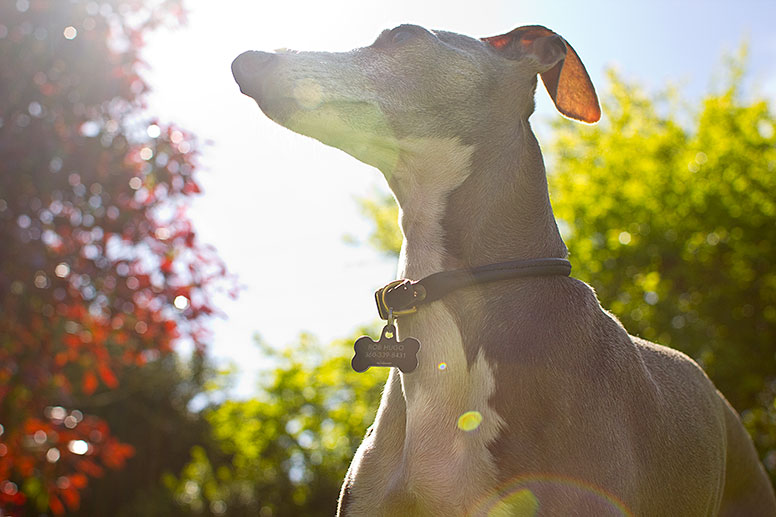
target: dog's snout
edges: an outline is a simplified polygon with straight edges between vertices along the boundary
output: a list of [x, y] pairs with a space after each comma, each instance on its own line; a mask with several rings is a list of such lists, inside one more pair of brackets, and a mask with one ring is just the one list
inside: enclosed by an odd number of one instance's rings
[[258, 51], [246, 51], [233, 60], [231, 67], [233, 75], [236, 81], [240, 86], [242, 91], [247, 93], [246, 90], [251, 88], [252, 80], [258, 77], [274, 59], [275, 55], [270, 53]]

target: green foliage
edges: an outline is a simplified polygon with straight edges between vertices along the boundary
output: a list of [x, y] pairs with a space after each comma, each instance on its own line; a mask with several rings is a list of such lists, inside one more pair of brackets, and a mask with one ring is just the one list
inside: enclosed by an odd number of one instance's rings
[[[353, 454], [374, 417], [386, 371], [373, 369], [364, 374], [354, 373], [349, 364], [354, 338], [338, 340], [324, 347], [307, 335], [302, 335], [298, 344], [280, 351], [260, 341], [259, 345], [276, 366], [266, 373], [267, 381], [261, 384], [258, 397], [242, 401], [229, 401], [206, 411], [205, 416], [211, 427], [215, 448], [209, 453], [202, 447], [192, 449], [191, 460], [178, 477], [167, 475], [166, 484], [190, 515], [270, 516], [277, 515], [329, 516], [334, 514], [340, 485]], [[377, 329], [365, 329], [362, 333], [375, 334]]]
[[399, 213], [398, 206], [391, 194], [378, 194], [373, 198], [358, 199], [362, 213], [374, 224], [374, 228], [369, 237], [368, 243], [379, 251], [392, 256], [398, 256], [403, 237], [397, 223]]
[[598, 126], [585, 127], [565, 121], [558, 122], [552, 153], [554, 165], [550, 180], [555, 212], [568, 230], [565, 236], [576, 276], [592, 284], [604, 306], [611, 309], [634, 334], [678, 348], [698, 360], [722, 392], [740, 412], [772, 474], [776, 473], [776, 293], [776, 196], [776, 119], [766, 101], [745, 102], [740, 92], [741, 69], [733, 67], [724, 92], [707, 96], [696, 113], [688, 113], [689, 129], [678, 122], [683, 113], [660, 109], [662, 104], [611, 73], [609, 93], [604, 97], [605, 118]]

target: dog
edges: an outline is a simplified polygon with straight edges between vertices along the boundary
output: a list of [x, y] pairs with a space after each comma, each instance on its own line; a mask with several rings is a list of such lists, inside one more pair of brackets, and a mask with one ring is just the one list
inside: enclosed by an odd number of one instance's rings
[[[693, 360], [677, 351], [629, 335], [615, 317], [602, 309], [591, 287], [571, 277], [554, 275], [516, 278], [465, 286], [398, 319], [398, 335], [421, 341], [417, 370], [407, 373], [392, 368], [374, 421], [355, 455], [341, 491], [338, 514], [342, 516], [466, 515], [617, 516], [776, 516], [776, 497], [751, 441], [734, 410]], [[232, 62], [232, 72], [242, 92], [255, 99], [265, 115], [282, 126], [340, 149], [382, 172], [398, 203], [403, 237], [398, 277], [417, 281], [434, 273], [525, 259], [564, 259], [567, 253], [551, 209], [542, 154], [529, 124], [539, 75], [560, 114], [591, 124], [600, 118], [598, 99], [581, 59], [565, 39], [542, 26], [524, 26], [502, 35], [479, 39], [409, 24], [383, 31], [372, 45], [345, 53], [245, 51]]]

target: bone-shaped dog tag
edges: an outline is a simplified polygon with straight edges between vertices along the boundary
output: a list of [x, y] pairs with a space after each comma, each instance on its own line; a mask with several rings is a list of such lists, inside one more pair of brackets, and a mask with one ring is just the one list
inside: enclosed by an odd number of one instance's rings
[[355, 354], [351, 362], [352, 368], [357, 372], [362, 373], [372, 366], [389, 367], [397, 367], [404, 373], [409, 373], [415, 370], [418, 364], [417, 354], [421, 345], [418, 340], [410, 337], [402, 341], [397, 341], [395, 325], [389, 324], [384, 327], [379, 341], [375, 342], [369, 336], [363, 336], [356, 341], [354, 345]]

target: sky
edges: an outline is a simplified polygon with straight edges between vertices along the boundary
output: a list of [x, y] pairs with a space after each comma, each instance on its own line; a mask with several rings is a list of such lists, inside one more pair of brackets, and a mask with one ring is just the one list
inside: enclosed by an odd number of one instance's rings
[[[372, 292], [396, 277], [396, 262], [363, 245], [347, 243], [346, 234], [365, 242], [371, 227], [360, 213], [356, 199], [388, 190], [379, 172], [340, 151], [289, 131], [265, 118], [253, 100], [241, 94], [230, 73], [230, 62], [243, 51], [288, 48], [299, 50], [345, 51], [370, 44], [382, 30], [407, 22], [479, 37], [498, 35], [522, 25], [542, 24], [563, 36], [578, 52], [600, 94], [606, 89], [605, 72], [611, 68], [653, 92], [674, 84], [687, 99], [695, 100], [715, 89], [722, 72], [722, 57], [736, 52], [745, 42], [749, 49], [749, 71], [746, 86], [749, 93], [776, 100], [776, 3], [771, 0], [730, 1], [565, 1], [481, 0], [477, 2], [399, 0], [388, 3], [365, 0], [320, 1], [188, 0], [189, 22], [183, 29], [156, 32], [148, 39], [143, 55], [149, 67], [145, 75], [152, 89], [148, 106], [149, 113], [165, 122], [173, 122], [195, 134], [202, 144], [199, 177], [204, 192], [192, 205], [190, 214], [201, 241], [213, 245], [243, 288], [235, 301], [223, 296], [214, 300], [227, 317], [212, 321], [213, 337], [210, 353], [220, 365], [233, 364], [239, 374], [229, 396], [247, 397], [254, 393], [259, 370], [267, 364], [254, 343], [255, 334], [274, 346], [292, 345], [302, 331], [312, 333], [323, 343], [351, 335], [358, 326], [377, 321]], [[543, 89], [537, 92], [537, 111], [531, 119], [541, 142], [550, 137], [548, 123], [557, 114]]]

